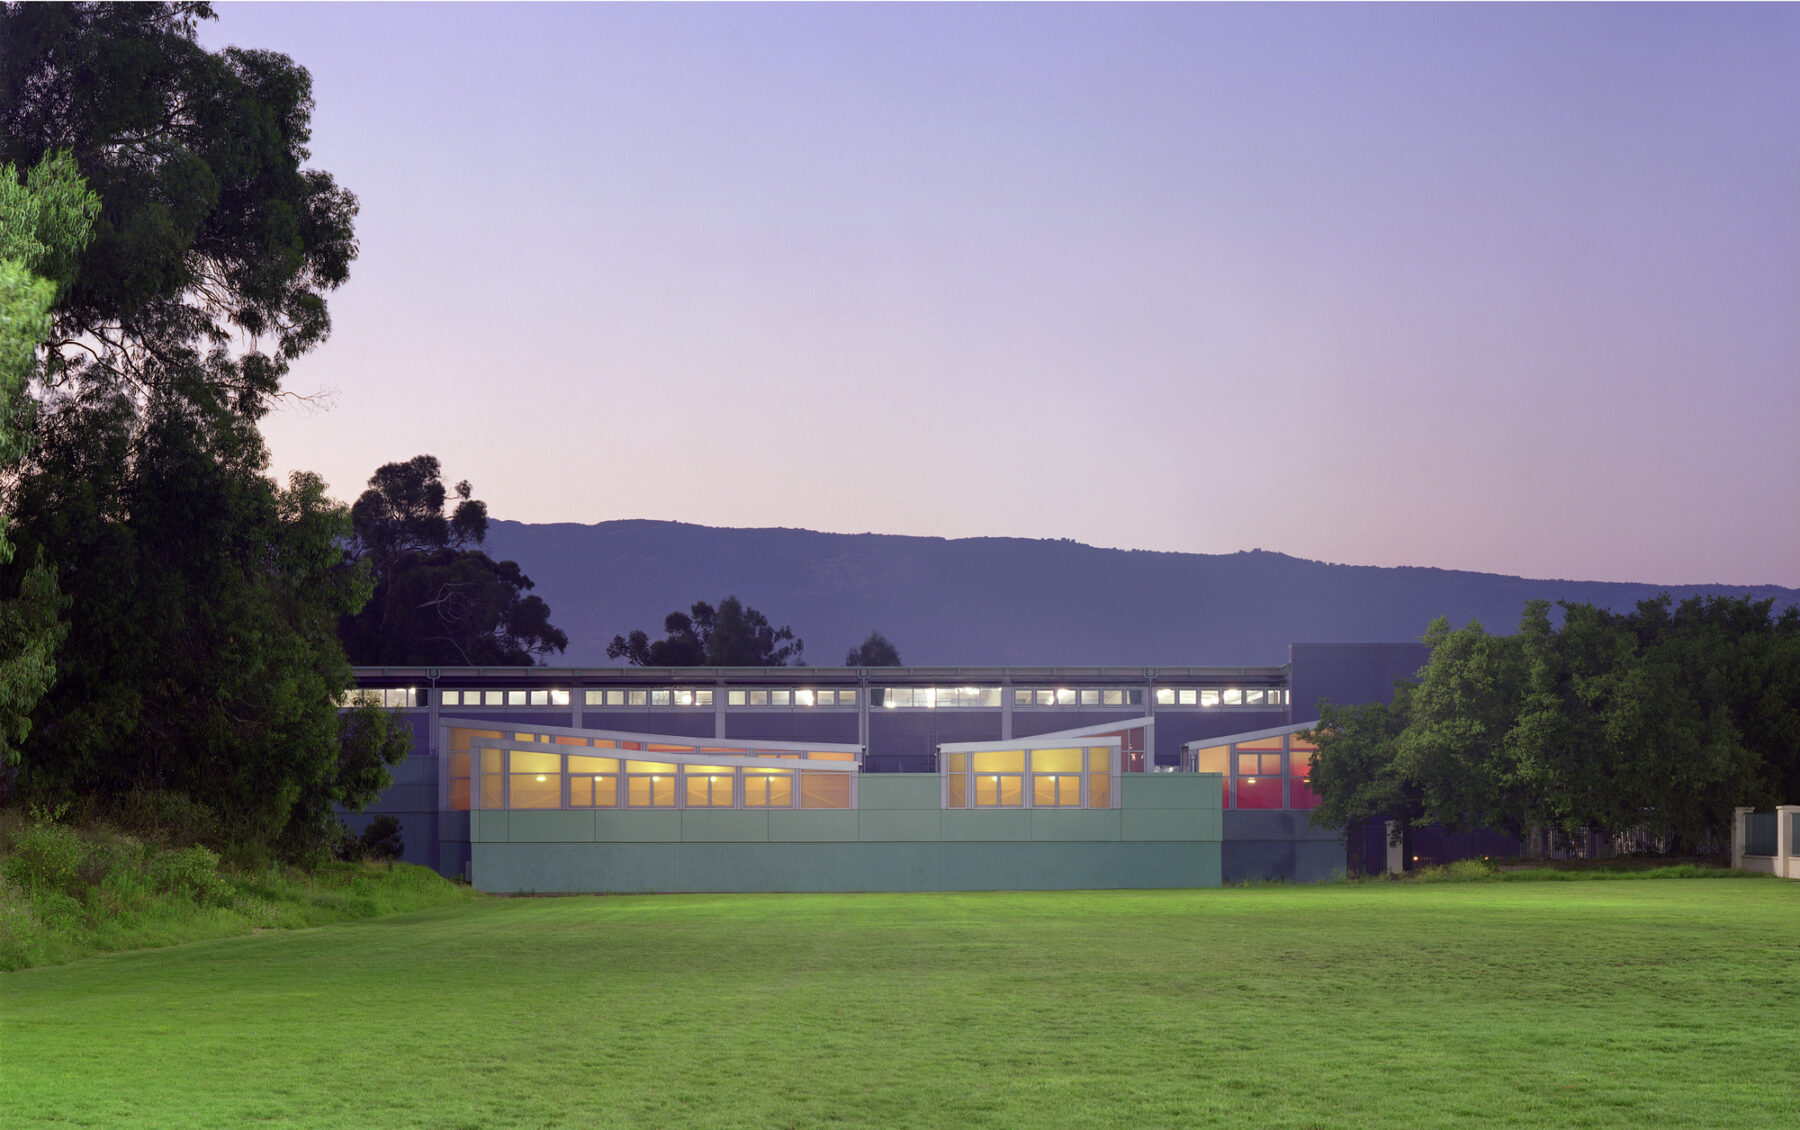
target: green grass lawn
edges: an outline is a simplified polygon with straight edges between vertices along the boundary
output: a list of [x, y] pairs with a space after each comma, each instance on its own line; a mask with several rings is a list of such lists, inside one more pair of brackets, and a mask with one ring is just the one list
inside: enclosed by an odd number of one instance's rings
[[0, 1121], [9, 1126], [767, 1126], [1444, 1126], [1792, 1127], [1800, 1116], [1800, 883], [1697, 879], [1626, 882], [1270, 887], [1189, 892], [692, 896], [490, 900], [377, 921], [222, 940], [0, 975]]

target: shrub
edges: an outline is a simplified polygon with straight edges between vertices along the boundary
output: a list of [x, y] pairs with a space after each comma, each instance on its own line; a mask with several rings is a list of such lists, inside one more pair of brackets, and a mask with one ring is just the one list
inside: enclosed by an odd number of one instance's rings
[[149, 874], [157, 889], [190, 896], [198, 903], [226, 906], [232, 902], [233, 893], [217, 873], [219, 857], [209, 849], [199, 844], [159, 853], [150, 860]]
[[388, 814], [376, 816], [360, 835], [359, 841], [364, 857], [376, 860], [395, 860], [402, 856], [404, 849], [401, 826], [398, 817]]
[[15, 831], [12, 837], [12, 856], [5, 861], [4, 872], [6, 877], [32, 893], [53, 891], [74, 894], [86, 887], [82, 868], [90, 853], [90, 845], [74, 830], [51, 823], [33, 822]]
[[200, 842], [218, 843], [220, 839], [220, 823], [217, 815], [211, 808], [180, 793], [152, 790], [134, 790], [123, 797], [111, 813], [116, 824], [144, 838], [184, 846]]

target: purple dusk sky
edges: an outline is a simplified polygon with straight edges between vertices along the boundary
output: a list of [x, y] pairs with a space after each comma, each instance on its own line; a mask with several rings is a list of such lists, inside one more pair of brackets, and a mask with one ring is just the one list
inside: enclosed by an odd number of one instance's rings
[[295, 367], [291, 390], [332, 392], [329, 411], [281, 410], [267, 424], [277, 471], [315, 469], [348, 501], [378, 464], [432, 452], [501, 518], [540, 522], [633, 518], [945, 536], [1068, 537], [1098, 545], [1215, 553], [1257, 547], [1341, 563], [1454, 567], [1551, 578], [1800, 585], [1800, 6], [1039, 6], [223, 5], [202, 40], [290, 53], [315, 79], [313, 162], [360, 196], [360, 259], [332, 302], [333, 338]]

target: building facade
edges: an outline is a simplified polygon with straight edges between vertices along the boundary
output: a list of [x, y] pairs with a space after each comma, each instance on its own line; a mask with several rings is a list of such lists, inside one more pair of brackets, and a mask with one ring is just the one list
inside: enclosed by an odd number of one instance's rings
[[[1335, 832], [1310, 828], [1309, 748], [1297, 734], [1318, 717], [1317, 702], [1383, 701], [1427, 659], [1418, 644], [1293, 645], [1286, 665], [1257, 667], [553, 668], [358, 668], [359, 693], [407, 715], [415, 747], [390, 788], [355, 824], [384, 812], [401, 818], [407, 858], [490, 890], [813, 889], [931, 889], [1025, 885], [1194, 886], [1253, 877], [1320, 878], [1345, 868], [1344, 846]], [[1110, 758], [1103, 772], [1068, 760], [1100, 757]], [[1195, 774], [1217, 774], [1217, 784], [1202, 788]]]

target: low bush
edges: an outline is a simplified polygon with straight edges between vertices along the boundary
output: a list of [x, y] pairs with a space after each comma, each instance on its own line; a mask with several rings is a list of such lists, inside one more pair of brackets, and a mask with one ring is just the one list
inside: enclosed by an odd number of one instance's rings
[[[268, 865], [236, 866], [185, 833], [171, 840], [143, 839], [100, 824], [81, 827], [56, 822], [64, 813], [0, 811], [0, 971], [63, 962], [101, 952], [152, 947], [273, 927], [301, 927], [429, 908], [473, 896], [425, 868], [401, 864], [326, 863], [310, 872]], [[177, 804], [141, 800], [137, 828], [169, 834], [165, 818], [188, 810]], [[397, 839], [397, 826], [369, 838], [378, 849], [388, 831]]]

